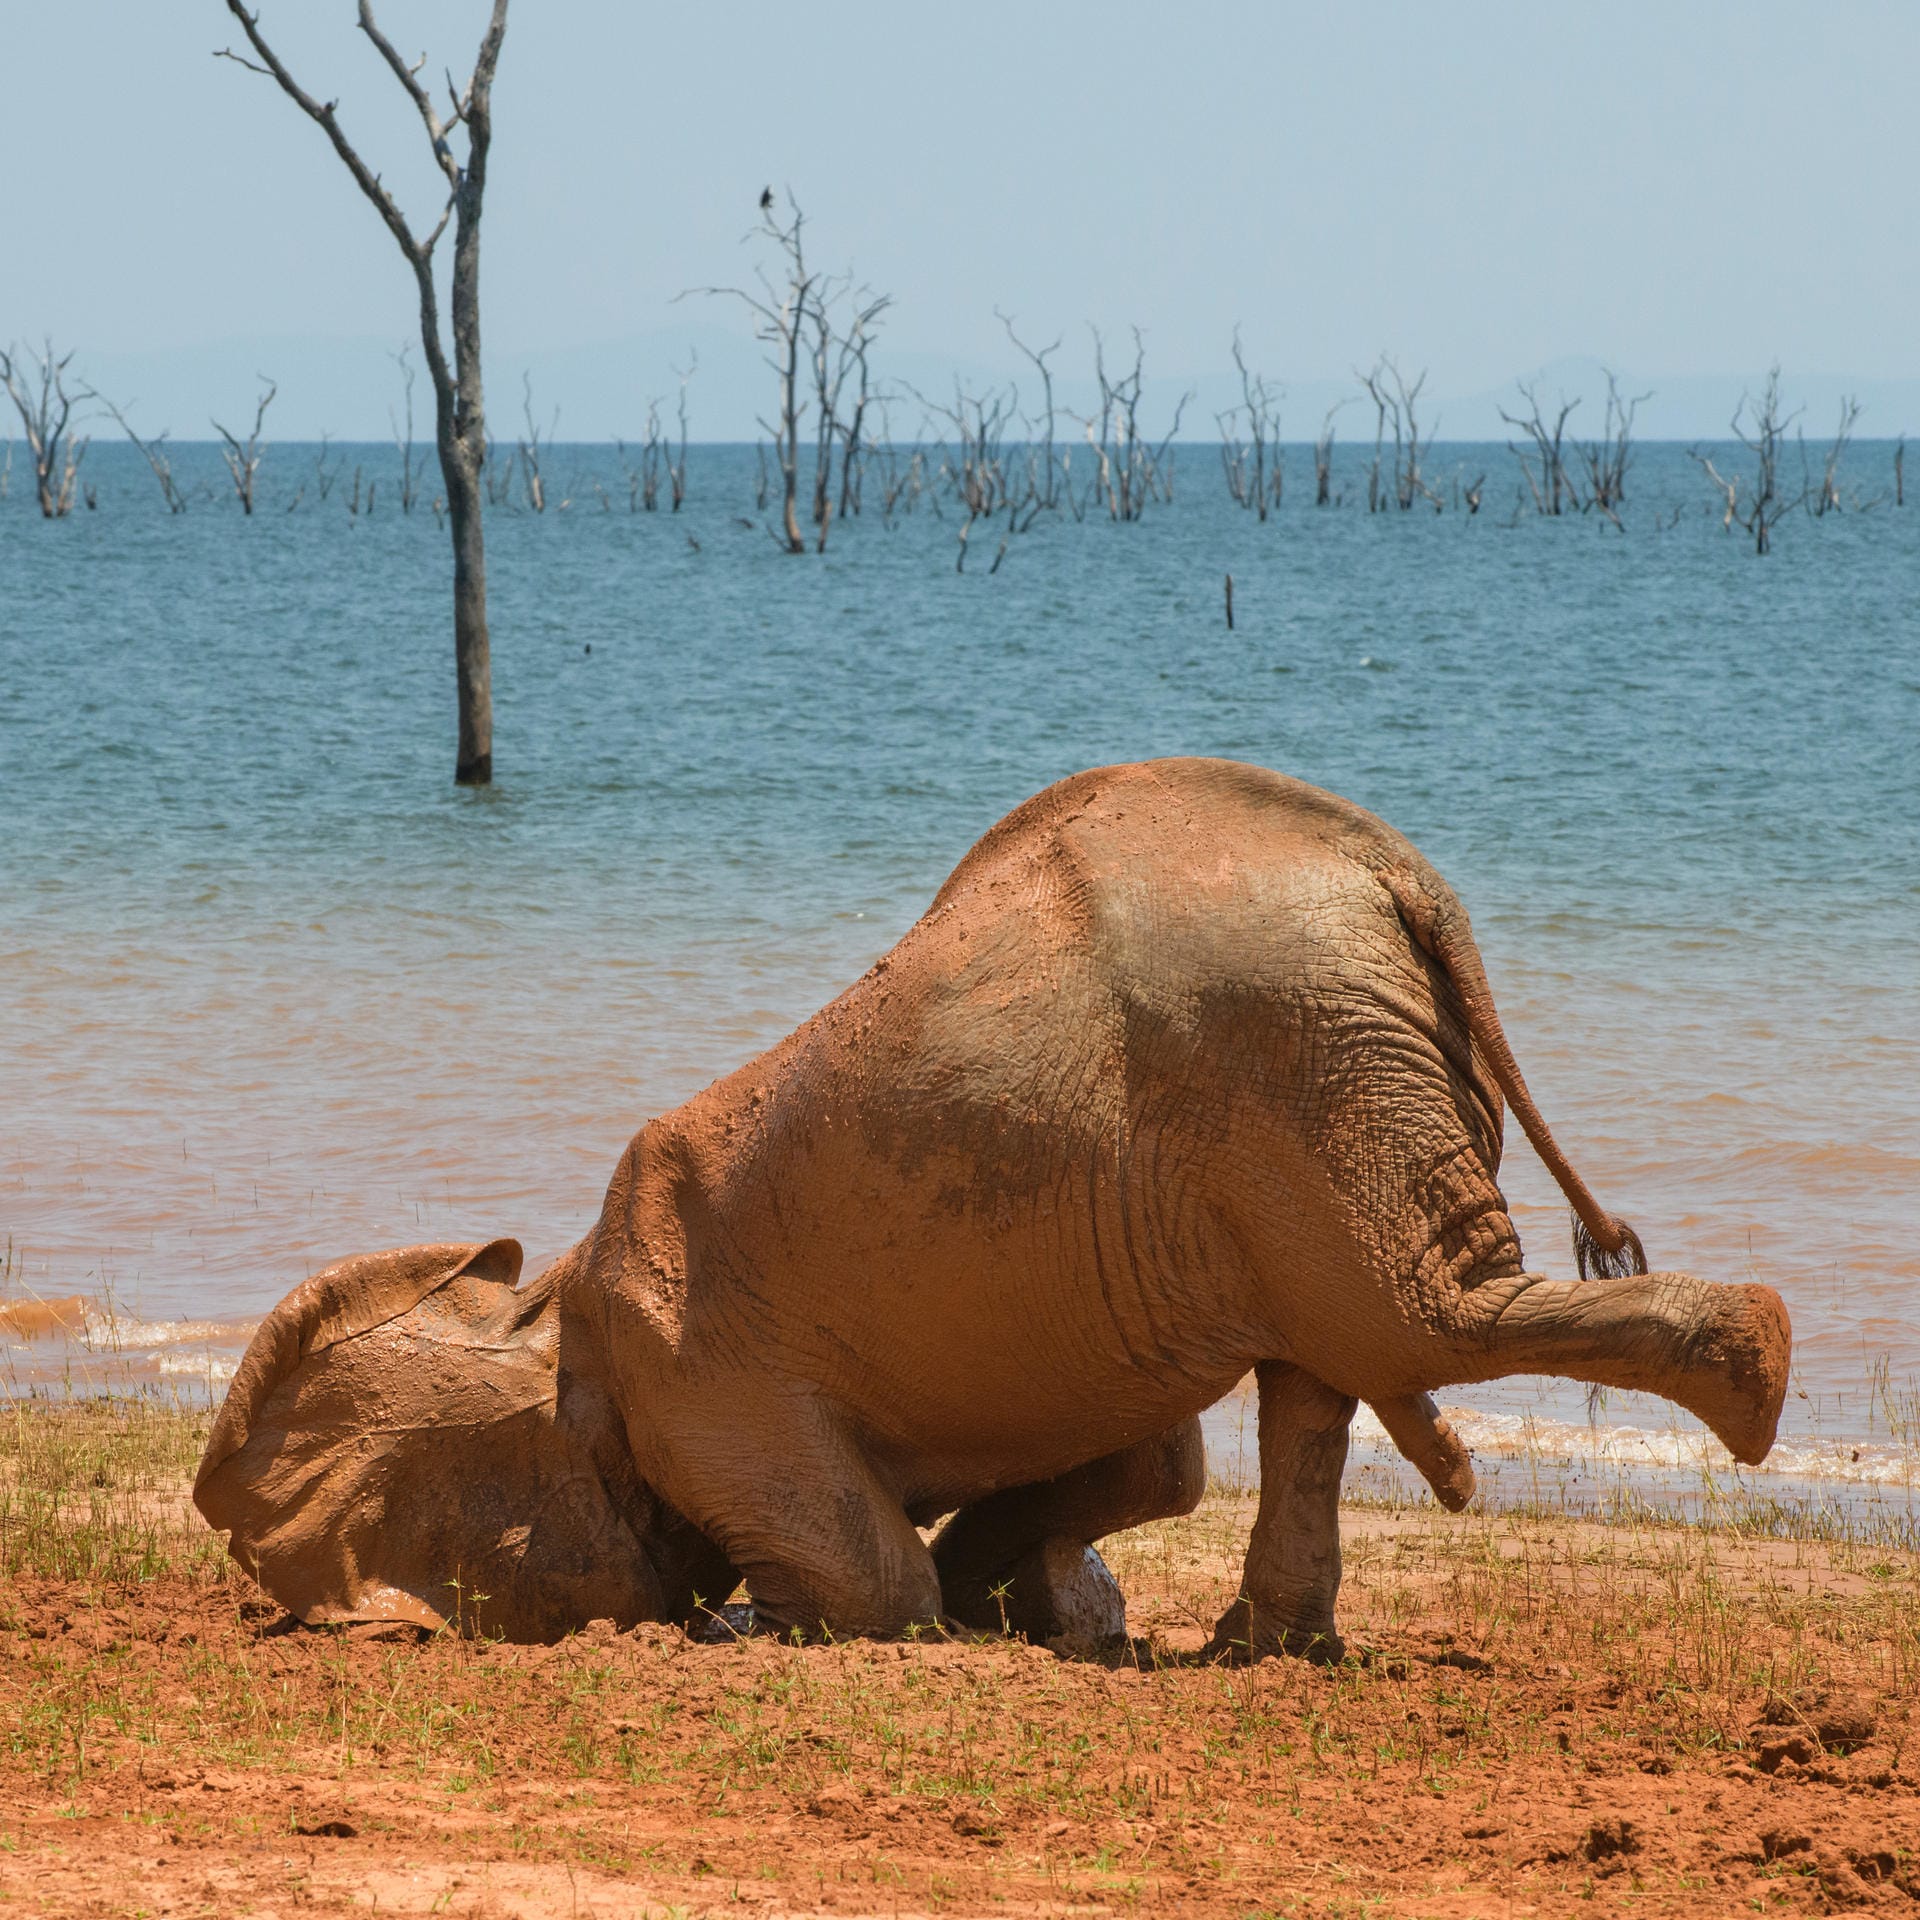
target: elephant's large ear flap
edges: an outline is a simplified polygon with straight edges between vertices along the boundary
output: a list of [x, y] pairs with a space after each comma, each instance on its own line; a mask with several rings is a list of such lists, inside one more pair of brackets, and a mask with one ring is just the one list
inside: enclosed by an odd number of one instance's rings
[[652, 1503], [635, 1476], [613, 1405], [595, 1379], [563, 1364], [560, 1304], [551, 1276], [516, 1291], [522, 1249], [510, 1239], [486, 1244], [418, 1247], [351, 1259], [327, 1268], [290, 1294], [257, 1329], [214, 1425], [194, 1487], [194, 1501], [212, 1526], [230, 1530], [229, 1551], [269, 1594], [305, 1621], [394, 1620], [488, 1632], [515, 1640], [551, 1640], [595, 1617], [625, 1625], [660, 1614], [660, 1587], [644, 1548]]

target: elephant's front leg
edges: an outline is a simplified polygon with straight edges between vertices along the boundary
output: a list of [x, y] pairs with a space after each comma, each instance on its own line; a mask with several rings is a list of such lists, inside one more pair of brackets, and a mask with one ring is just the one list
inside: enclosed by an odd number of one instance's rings
[[1246, 1659], [1283, 1651], [1319, 1660], [1339, 1660], [1344, 1648], [1335, 1627], [1334, 1607], [1341, 1576], [1338, 1501], [1348, 1442], [1348, 1426], [1358, 1404], [1291, 1363], [1269, 1362], [1258, 1366], [1260, 1498], [1245, 1565], [1241, 1595], [1219, 1620], [1209, 1651], [1220, 1657]]
[[752, 1379], [703, 1381], [701, 1392], [674, 1406], [662, 1421], [674, 1435], [670, 1474], [662, 1472], [663, 1492], [745, 1582], [758, 1622], [779, 1631], [815, 1636], [896, 1638], [939, 1621], [942, 1594], [932, 1558], [891, 1485], [882, 1478], [843, 1416], [819, 1396], [803, 1391], [780, 1393]]

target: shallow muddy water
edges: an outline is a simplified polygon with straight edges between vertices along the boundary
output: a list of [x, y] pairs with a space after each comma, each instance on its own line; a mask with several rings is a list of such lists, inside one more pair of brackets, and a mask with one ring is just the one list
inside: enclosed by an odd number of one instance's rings
[[[1182, 451], [1177, 500], [1138, 525], [1047, 523], [956, 576], [953, 518], [846, 523], [824, 557], [787, 558], [752, 524], [751, 452], [694, 448], [685, 514], [602, 512], [587, 476], [615, 472], [604, 449], [559, 450], [566, 512], [498, 512], [490, 525], [499, 783], [485, 794], [453, 790], [444, 535], [390, 509], [390, 451], [347, 449], [383, 486], [372, 517], [315, 497], [311, 450], [272, 448], [254, 520], [209, 495], [172, 519], [130, 449], [93, 451], [100, 510], [45, 526], [16, 478], [0, 509], [0, 1206], [10, 1299], [79, 1297], [76, 1335], [0, 1334], [15, 1381], [48, 1383], [110, 1349], [216, 1391], [253, 1315], [332, 1257], [409, 1240], [518, 1235], [537, 1266], [585, 1229], [627, 1136], [831, 998], [912, 922], [971, 840], [1028, 793], [1078, 766], [1180, 751], [1258, 760], [1346, 793], [1411, 835], [1466, 899], [1518, 1057], [1559, 1138], [1606, 1203], [1636, 1222], [1656, 1263], [1779, 1286], [1799, 1336], [1786, 1465], [1880, 1470], [1901, 1443], [1920, 1360], [1920, 774], [1920, 654], [1912, 614], [1920, 509], [1791, 519], [1764, 562], [1719, 530], [1683, 451], [1645, 449], [1624, 536], [1591, 520], [1507, 523], [1505, 449], [1440, 449], [1432, 471], [1495, 474], [1479, 518], [1287, 506], [1265, 526], [1230, 506], [1209, 449]], [[1588, 1429], [1582, 1389], [1517, 1382], [1447, 1396], [1575, 1450]], [[1534, 1265], [1569, 1269], [1564, 1207], [1514, 1129], [1504, 1178]], [[1667, 1410], [1614, 1396], [1606, 1420], [1666, 1433]], [[206, 449], [181, 449], [182, 472], [218, 474]], [[1886, 448], [1853, 455], [1871, 492]]]

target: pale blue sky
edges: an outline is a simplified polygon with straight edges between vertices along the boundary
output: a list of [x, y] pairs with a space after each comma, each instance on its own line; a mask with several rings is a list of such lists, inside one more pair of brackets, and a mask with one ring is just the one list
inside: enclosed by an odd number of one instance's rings
[[[516, 0], [500, 74], [484, 275], [489, 349], [501, 365], [645, 335], [662, 359], [677, 329], [740, 325], [732, 314], [672, 307], [680, 288], [737, 274], [760, 186], [791, 183], [808, 207], [821, 251], [897, 294], [890, 346], [918, 362], [1001, 363], [996, 303], [1040, 335], [1139, 322], [1170, 379], [1221, 368], [1236, 320], [1257, 360], [1293, 383], [1332, 380], [1383, 347], [1433, 369], [1436, 392], [1470, 395], [1565, 355], [1606, 358], [1641, 377], [1742, 376], [1778, 357], [1792, 370], [1894, 382], [1915, 378], [1920, 265], [1914, 222], [1920, 5], [1700, 0], [1576, 9], [1544, 4], [1083, 4], [658, 6], [622, 0]], [[0, 147], [0, 339], [50, 332], [113, 365], [226, 341], [401, 339], [412, 321], [404, 267], [317, 131], [267, 82], [208, 56], [234, 34], [218, 0], [94, 0], [10, 11]], [[314, 91], [337, 94], [352, 134], [427, 208], [435, 182], [404, 100], [353, 26], [352, 0], [259, 0], [265, 29]], [[380, 19], [403, 47], [466, 70], [486, 0], [383, 0]]]

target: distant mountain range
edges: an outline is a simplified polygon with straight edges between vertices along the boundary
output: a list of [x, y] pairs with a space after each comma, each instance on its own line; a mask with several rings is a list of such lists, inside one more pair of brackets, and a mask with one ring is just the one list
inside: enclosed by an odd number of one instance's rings
[[[260, 373], [280, 387], [265, 429], [270, 440], [386, 439], [403, 404], [395, 339], [310, 337], [240, 338], [152, 352], [89, 354], [80, 342], [71, 369], [124, 407], [145, 435], [169, 430], [177, 441], [211, 439], [213, 418], [241, 431], [251, 422]], [[642, 437], [650, 398], [671, 430], [680, 368], [698, 364], [689, 386], [689, 429], [694, 441], [750, 440], [774, 395], [762, 348], [746, 333], [706, 321], [532, 355], [490, 354], [487, 369], [489, 419], [498, 438], [521, 434], [529, 380], [533, 418], [563, 442]], [[1622, 368], [1622, 392], [1649, 395], [1639, 409], [1635, 431], [1643, 439], [1724, 439], [1735, 407], [1765, 371], [1672, 377]], [[1861, 438], [1889, 438], [1920, 427], [1920, 379], [1871, 379], [1783, 368], [1783, 393], [1811, 441], [1829, 435], [1844, 394], [1859, 399]], [[925, 354], [891, 350], [883, 334], [874, 356], [875, 378], [891, 391], [894, 437], [913, 438], [926, 410], [910, 389], [934, 401], [951, 401], [956, 375], [975, 391], [1017, 379], [1027, 408], [1039, 405], [1039, 385], [1015, 356], [961, 367]], [[1241, 397], [1231, 366], [1194, 373], [1158, 365], [1149, 352], [1141, 428], [1164, 435], [1181, 394], [1191, 391], [1178, 436], [1184, 441], [1217, 438], [1216, 415]], [[1344, 401], [1336, 426], [1342, 441], [1372, 437], [1372, 408], [1353, 375], [1290, 380], [1276, 367], [1261, 369], [1279, 393], [1285, 440], [1312, 440], [1328, 408]], [[1519, 405], [1516, 389], [1461, 393], [1435, 367], [1421, 403], [1422, 426], [1446, 441], [1506, 439], [1499, 408]], [[1568, 431], [1589, 437], [1600, 432], [1606, 379], [1598, 361], [1568, 357], [1527, 373], [1543, 404], [1579, 397]], [[1056, 407], [1083, 415], [1095, 401], [1089, 342], [1071, 333], [1056, 359]], [[432, 438], [432, 399], [415, 343], [415, 437]], [[1400, 363], [1411, 376], [1421, 363], [1409, 354]], [[1074, 422], [1061, 420], [1057, 433], [1077, 434]], [[1109, 341], [1110, 372], [1119, 349]]]

